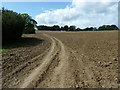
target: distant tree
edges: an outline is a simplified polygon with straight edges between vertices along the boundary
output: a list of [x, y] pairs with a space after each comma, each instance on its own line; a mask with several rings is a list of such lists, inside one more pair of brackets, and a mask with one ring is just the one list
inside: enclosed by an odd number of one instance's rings
[[63, 26], [62, 28], [61, 26], [61, 31], [65, 31]]
[[102, 26], [101, 26], [97, 29], [100, 30], [118, 30], [119, 28], [115, 25], [104, 25]]
[[65, 31], [69, 31], [69, 29], [68, 25], [65, 25], [64, 28]]
[[76, 26], [70, 26], [69, 31], [75, 31], [76, 30]]
[[111, 25], [111, 28], [109, 29], [114, 30], [119, 30], [119, 28], [115, 25]]
[[92, 27], [88, 27], [82, 30], [86, 31], [94, 31], [94, 28]]
[[98, 29], [98, 31], [101, 30], [105, 30], [106, 28], [106, 26], [104, 24], [102, 27], [101, 25]]
[[39, 25], [38, 27], [37, 25], [38, 30], [47, 30], [47, 26], [43, 25]]
[[78, 28], [74, 31], [82, 31], [82, 29]]
[[93, 29], [95, 28], [91, 27], [90, 26], [89, 31], [93, 31]]
[[82, 29], [85, 31], [89, 31], [89, 30], [88, 26], [87, 28]]
[[97, 28], [95, 27], [94, 26], [93, 31], [97, 31]]
[[52, 28], [54, 29], [52, 30], [59, 31], [60, 31], [60, 27], [58, 25], [54, 25]]

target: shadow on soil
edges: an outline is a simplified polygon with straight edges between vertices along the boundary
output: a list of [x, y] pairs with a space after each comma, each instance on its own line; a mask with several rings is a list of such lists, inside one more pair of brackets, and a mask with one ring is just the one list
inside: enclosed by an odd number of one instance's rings
[[4, 44], [2, 47], [2, 49], [10, 49], [22, 47], [29, 47], [37, 45], [43, 42], [45, 40], [41, 39], [40, 39], [32, 37], [23, 37], [18, 40], [14, 42], [8, 44]]

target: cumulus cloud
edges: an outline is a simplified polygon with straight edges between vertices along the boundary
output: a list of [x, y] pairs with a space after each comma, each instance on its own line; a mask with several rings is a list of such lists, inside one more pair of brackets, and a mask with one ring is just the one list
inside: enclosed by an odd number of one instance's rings
[[88, 27], [92, 27], [90, 26], [96, 27], [97, 25], [97, 27], [104, 24], [115, 24], [117, 25], [118, 18], [117, 14], [118, 16], [118, 3], [116, 2], [104, 2], [103, 0], [99, 2], [78, 2], [77, 0], [73, 0], [71, 4], [71, 5], [65, 7], [67, 8], [62, 9], [58, 9], [49, 11], [45, 11], [45, 12], [40, 14], [35, 17], [35, 20], [39, 23], [37, 24], [44, 25], [62, 25], [60, 26], [67, 25], [75, 25], [81, 28]]

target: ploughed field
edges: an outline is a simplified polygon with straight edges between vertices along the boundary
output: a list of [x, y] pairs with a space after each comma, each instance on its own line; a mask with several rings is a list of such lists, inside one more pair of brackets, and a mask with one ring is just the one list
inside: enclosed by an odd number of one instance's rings
[[25, 35], [23, 35], [24, 39], [24, 42], [22, 42], [23, 46], [18, 47], [5, 52], [3, 52], [3, 66], [2, 64], [3, 72], [3, 84], [3, 88], [36, 88], [117, 88], [118, 86], [118, 36], [118, 32], [116, 31], [109, 31], [79, 32], [52, 32], [38, 31], [37, 34]]

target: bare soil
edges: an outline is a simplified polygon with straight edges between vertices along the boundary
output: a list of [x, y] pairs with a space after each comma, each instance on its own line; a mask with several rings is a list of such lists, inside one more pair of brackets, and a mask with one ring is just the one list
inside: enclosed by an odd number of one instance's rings
[[[8, 51], [4, 52], [3, 51], [2, 58], [3, 62], [2, 64], [3, 72], [2, 76], [3, 80], [3, 88], [118, 88], [118, 36], [118, 32], [116, 31], [109, 31], [79, 32], [50, 32], [38, 31], [37, 34], [27, 35], [23, 35], [24, 38], [29, 38], [25, 41], [21, 43], [24, 45], [20, 47], [16, 47]], [[35, 39], [30, 39], [33, 38]]]

